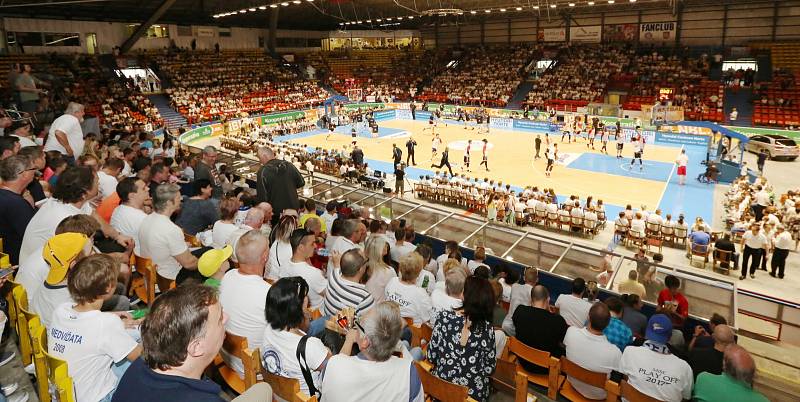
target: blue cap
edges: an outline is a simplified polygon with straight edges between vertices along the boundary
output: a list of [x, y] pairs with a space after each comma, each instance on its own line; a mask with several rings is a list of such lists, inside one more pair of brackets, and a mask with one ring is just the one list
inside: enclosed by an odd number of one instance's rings
[[672, 336], [672, 323], [669, 317], [663, 314], [656, 314], [651, 317], [648, 322], [645, 334], [646, 339], [662, 344], [666, 344]]

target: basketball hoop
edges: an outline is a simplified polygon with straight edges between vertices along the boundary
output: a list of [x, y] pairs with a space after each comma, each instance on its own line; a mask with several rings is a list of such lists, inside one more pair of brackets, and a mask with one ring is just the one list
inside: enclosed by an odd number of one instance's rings
[[361, 88], [351, 88], [347, 90], [347, 96], [350, 102], [362, 102], [363, 100], [363, 92]]

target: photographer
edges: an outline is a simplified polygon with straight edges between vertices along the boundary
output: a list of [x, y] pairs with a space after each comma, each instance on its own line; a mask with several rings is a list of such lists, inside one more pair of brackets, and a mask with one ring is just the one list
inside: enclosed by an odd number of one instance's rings
[[397, 196], [402, 197], [404, 191], [404, 187], [405, 171], [404, 173], [405, 163], [400, 163], [395, 165], [395, 169], [394, 173], [395, 177], [395, 192]]

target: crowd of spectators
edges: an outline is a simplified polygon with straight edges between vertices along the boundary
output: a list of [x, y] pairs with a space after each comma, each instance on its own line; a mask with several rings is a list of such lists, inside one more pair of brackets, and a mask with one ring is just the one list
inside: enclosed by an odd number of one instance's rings
[[537, 52], [537, 48], [526, 45], [517, 45], [513, 46], [485, 46], [463, 49], [459, 62], [431, 79], [430, 83], [424, 89], [419, 99], [468, 105], [506, 106], [524, 77], [522, 70]]
[[296, 72], [281, 66], [278, 62], [259, 50], [217, 53], [217, 52], [194, 51], [154, 56], [160, 71], [174, 86], [165, 90], [170, 98], [171, 106], [185, 116], [190, 123], [227, 119], [284, 110], [299, 109], [321, 104], [328, 95], [315, 81], [301, 79]]

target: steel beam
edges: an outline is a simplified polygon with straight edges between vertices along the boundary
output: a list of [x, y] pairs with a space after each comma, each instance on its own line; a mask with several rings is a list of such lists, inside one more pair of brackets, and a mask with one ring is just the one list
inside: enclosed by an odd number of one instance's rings
[[120, 47], [120, 53], [124, 54], [131, 49], [136, 42], [144, 35], [151, 26], [161, 18], [164, 14], [177, 0], [164, 0], [158, 8], [146, 19]]

